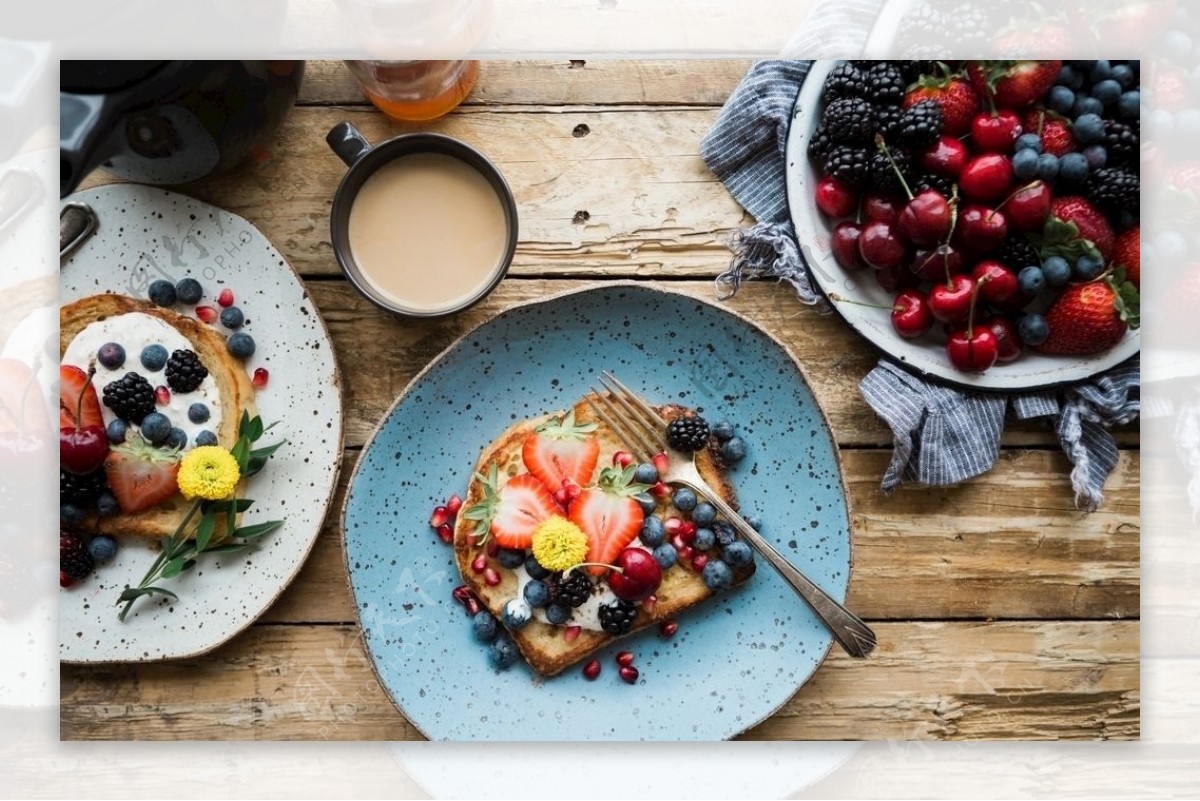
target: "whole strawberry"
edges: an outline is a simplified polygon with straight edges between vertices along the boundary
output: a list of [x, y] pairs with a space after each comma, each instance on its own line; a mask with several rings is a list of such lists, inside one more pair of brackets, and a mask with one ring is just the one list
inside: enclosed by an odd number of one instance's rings
[[1126, 282], [1121, 284], [1119, 275], [1082, 284], [1069, 284], [1049, 308], [1045, 316], [1049, 329], [1049, 336], [1037, 349], [1044, 353], [1055, 355], [1089, 355], [1104, 352], [1119, 343], [1128, 329], [1139, 325], [1137, 292]]
[[60, 573], [72, 581], [79, 581], [87, 577], [94, 568], [94, 562], [83, 540], [79, 535], [72, 532], [60, 531]]
[[909, 89], [902, 102], [905, 109], [925, 100], [931, 100], [941, 106], [943, 114], [943, 124], [942, 133], [947, 136], [960, 137], [970, 131], [972, 118], [980, 111], [980, 100], [978, 95], [968, 82], [958, 74], [947, 74], [942, 76], [924, 75]]
[[1112, 263], [1115, 268], [1123, 269], [1127, 280], [1136, 288], [1140, 290], [1140, 226], [1135, 226], [1122, 232], [1115, 240], [1112, 258]]
[[1019, 109], [1030, 105], [1043, 97], [1056, 80], [1062, 65], [1061, 61], [998, 60], [967, 62], [967, 73], [973, 87], [981, 98], [990, 98], [997, 107]]
[[1079, 238], [1090, 241], [1106, 263], [1111, 257], [1115, 238], [1112, 228], [1106, 218], [1087, 198], [1080, 196], [1063, 196], [1053, 200], [1051, 206], [1051, 218], [1075, 226]]
[[1028, 133], [1037, 133], [1042, 141], [1043, 152], [1059, 156], [1072, 152], [1077, 149], [1077, 145], [1068, 122], [1054, 113], [1036, 107], [1026, 112], [1022, 119], [1023, 130]]

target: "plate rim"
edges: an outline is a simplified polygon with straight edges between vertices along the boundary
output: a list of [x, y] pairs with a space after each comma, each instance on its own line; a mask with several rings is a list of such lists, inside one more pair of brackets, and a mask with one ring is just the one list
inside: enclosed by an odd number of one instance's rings
[[796, 125], [805, 84], [812, 78], [824, 78], [833, 67], [845, 59], [815, 59], [812, 63], [794, 100], [788, 120], [788, 128], [784, 153], [784, 192], [789, 219], [793, 225], [800, 253], [814, 286], [828, 306], [845, 324], [890, 363], [917, 377], [943, 387], [966, 392], [1012, 395], [1052, 391], [1090, 380], [1101, 374], [1125, 364], [1140, 355], [1140, 332], [1134, 333], [1137, 338], [1137, 348], [1127, 356], [1117, 361], [1090, 371], [1085, 375], [1019, 386], [982, 386], [927, 370], [890, 351], [862, 330], [862, 328], [844, 314], [840, 304], [830, 301], [825, 287], [815, 276], [816, 271], [808, 265], [805, 243], [800, 242], [800, 228], [797, 204], [793, 204], [792, 184], [789, 155], [797, 148], [801, 129]]
[[[336, 458], [327, 495], [323, 502], [324, 512], [316, 533], [309, 541], [304, 551], [259, 612], [233, 628], [228, 634], [217, 641], [187, 653], [157, 654], [149, 656], [124, 659], [91, 659], [65, 658], [59, 653], [59, 665], [90, 665], [149, 664], [194, 658], [206, 655], [226, 645], [252, 626], [276, 604], [282, 594], [287, 590], [308, 561], [331, 510], [339, 484], [345, 447], [345, 410], [343, 385], [340, 365], [328, 327], [314, 301], [315, 318], [328, 345], [333, 362], [332, 385], [337, 401], [337, 417]], [[60, 201], [60, 205], [85, 192], [131, 187], [179, 195], [191, 201], [231, 215], [244, 222], [263, 238], [279, 255], [288, 271], [303, 291], [307, 292], [303, 280], [287, 258], [256, 224], [239, 214], [170, 188], [115, 181], [78, 190]], [[77, 257], [82, 250], [78, 250], [61, 263], [59, 272], [60, 288], [62, 273]], [[59, 651], [62, 644], [60, 628]], [[106, 291], [102, 294], [122, 294]], [[60, 292], [59, 301], [61, 309], [62, 300]]]
[[[784, 342], [747, 316], [719, 302], [671, 288], [655, 280], [641, 281], [624, 279], [611, 281], [594, 280], [573, 288], [559, 291], [527, 302], [517, 302], [500, 310], [461, 333], [436, 355], [407, 383], [393, 402], [381, 416], [363, 445], [349, 475], [339, 517], [341, 551], [359, 632], [374, 677], [396, 710], [426, 739], [435, 742], [470, 742], [474, 740], [430, 737], [423, 727], [408, 714], [380, 673], [373, 648], [362, 624], [361, 607], [352, 577], [348, 550], [346, 518], [355, 482], [372, 445], [399, 406], [420, 381], [467, 338], [483, 327], [511, 312], [557, 301], [570, 296], [606, 289], [629, 288], [673, 295], [704, 304], [734, 317], [769, 340], [783, 351], [813, 397], [813, 405], [819, 413], [834, 456], [846, 519], [847, 543], [847, 574], [844, 601], [849, 595], [854, 575], [854, 516], [845, 476], [844, 461], [826, 411], [819, 401], [802, 363]], [[809, 674], [778, 704], [757, 719], [724, 735], [721, 740], [731, 740], [770, 718], [794, 698], [813, 678], [828, 658], [836, 640], [829, 632], [829, 641]], [[636, 742], [629, 740], [610, 741], [599, 738], [586, 738], [578, 742]], [[495, 738], [480, 738], [480, 742], [518, 742]], [[662, 742], [683, 742], [687, 740], [675, 739]]]

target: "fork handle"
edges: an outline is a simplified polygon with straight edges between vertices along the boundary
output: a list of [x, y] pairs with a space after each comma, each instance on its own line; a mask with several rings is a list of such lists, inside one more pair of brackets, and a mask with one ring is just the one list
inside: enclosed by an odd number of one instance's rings
[[865, 659], [876, 647], [876, 635], [870, 627], [828, 594], [795, 567], [753, 528], [718, 495], [705, 486], [693, 486], [692, 489], [703, 495], [740, 532], [747, 542], [773, 566], [808, 604], [822, 621], [827, 625], [835, 638], [850, 656]]

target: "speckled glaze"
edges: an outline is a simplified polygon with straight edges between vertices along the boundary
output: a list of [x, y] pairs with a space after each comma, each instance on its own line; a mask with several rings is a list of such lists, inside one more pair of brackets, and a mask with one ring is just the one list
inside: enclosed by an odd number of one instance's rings
[[[194, 571], [167, 582], [180, 601], [140, 599], [124, 623], [118, 622], [115, 601], [125, 584], [137, 584], [156, 555], [150, 544], [124, 539], [115, 561], [97, 568], [90, 578], [59, 594], [60, 659], [65, 662], [151, 661], [199, 655], [223, 643], [257, 619], [288, 585], [309, 553], [327, 511], [340, 464], [342, 429], [341, 392], [334, 354], [327, 332], [304, 288], [282, 256], [252, 224], [235, 215], [176, 193], [137, 185], [110, 185], [70, 196], [91, 205], [100, 220], [98, 232], [62, 265], [61, 294], [63, 302], [106, 291], [144, 298], [150, 281], [161, 277], [174, 281], [191, 276], [200, 281], [206, 293], [200, 304], [214, 305], [220, 289], [230, 287], [247, 318], [244, 330], [255, 338], [258, 352], [245, 364], [250, 373], [262, 366], [271, 372], [268, 387], [256, 393], [256, 405], [264, 423], [278, 422], [261, 444], [288, 439], [264, 471], [247, 482], [245, 494], [256, 502], [243, 518], [245, 524], [283, 518], [286, 524], [249, 551], [225, 557], [205, 556]], [[193, 307], [177, 304], [174, 310], [190, 314]]]
[[[833, 638], [798, 596], [764, 562], [749, 583], [684, 614], [676, 637], [666, 640], [649, 630], [598, 652], [605, 669], [598, 681], [586, 682], [577, 666], [544, 681], [522, 663], [505, 672], [494, 672], [450, 590], [461, 582], [449, 548], [438, 541], [427, 525], [431, 509], [453, 492], [463, 494], [479, 451], [514, 421], [571, 406], [606, 368], [649, 399], [698, 407], [710, 419], [729, 418], [751, 446], [749, 456], [732, 474], [745, 513], [761, 513], [766, 537], [837, 599], [844, 599], [851, 565], [849, 517], [834, 439], [799, 368], [786, 349], [755, 325], [713, 304], [647, 284], [603, 284], [506, 311], [464, 336], [418, 376], [384, 418], [355, 467], [343, 513], [345, 554], [365, 639], [381, 683], [407, 718], [429, 738], [457, 740], [715, 740], [731, 737], [769, 716], [810, 677], [827, 653]], [[633, 687], [619, 680], [612, 656], [622, 649], [634, 650], [641, 677]]]

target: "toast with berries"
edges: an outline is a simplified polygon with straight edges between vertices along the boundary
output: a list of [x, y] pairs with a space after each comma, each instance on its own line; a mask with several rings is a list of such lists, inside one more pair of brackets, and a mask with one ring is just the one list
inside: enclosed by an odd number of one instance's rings
[[[466, 585], [503, 627], [531, 667], [541, 675], [551, 677], [621, 637], [666, 622], [714, 594], [698, 570], [718, 552], [710, 542], [710, 555], [695, 547], [676, 551], [675, 564], [665, 567], [655, 559], [655, 540], [667, 549], [680, 535], [665, 533], [660, 523], [670, 520], [669, 529], [687, 525], [664, 484], [654, 488], [631, 480], [644, 467], [620, 465], [626, 460], [621, 441], [583, 400], [570, 410], [516, 423], [482, 451], [454, 528], [455, 559]], [[736, 499], [715, 439], [694, 454], [696, 465], [706, 482], [736, 509]], [[752, 559], [728, 572], [728, 586], [740, 585], [755, 572]], [[657, 407], [665, 423], [690, 412], [679, 405]], [[645, 587], [636, 585], [646, 571], [653, 575]], [[659, 534], [647, 538], [640, 532], [648, 526]]]
[[[147, 301], [116, 294], [97, 294], [62, 306], [60, 314], [60, 355], [64, 377], [72, 372], [81, 378], [71, 393], [88, 392], [94, 417], [104, 407], [102, 426], [116, 425], [123, 433], [124, 443], [113, 443], [102, 468], [105, 482], [120, 506], [115, 514], [90, 514], [85, 524], [89, 530], [116, 536], [163, 537], [175, 532], [188, 505], [175, 483], [179, 453], [201, 444], [215, 444], [228, 449], [236, 443], [242, 414], [255, 415], [254, 390], [243, 366], [227, 350], [225, 339], [218, 331], [200, 321]], [[173, 433], [194, 432], [183, 443], [149, 442], [149, 431], [138, 427], [149, 409], [166, 417]], [[142, 359], [150, 344], [160, 347], [164, 363], [154, 364]], [[119, 345], [120, 357], [97, 358], [98, 349], [112, 343]], [[65, 383], [60, 405], [65, 416], [72, 404]], [[89, 366], [97, 370], [88, 387], [82, 384]], [[203, 405], [203, 412], [192, 409]]]

